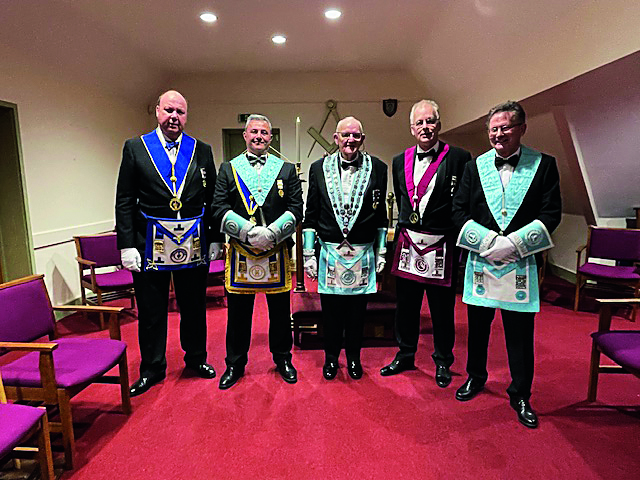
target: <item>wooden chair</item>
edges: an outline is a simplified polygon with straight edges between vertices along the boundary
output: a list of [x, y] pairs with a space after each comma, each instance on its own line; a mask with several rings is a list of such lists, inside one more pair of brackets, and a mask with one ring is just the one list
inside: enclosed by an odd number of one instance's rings
[[[115, 233], [109, 233], [96, 235], [74, 236], [77, 254], [76, 259], [78, 263], [81, 291], [82, 305], [103, 305], [103, 295], [111, 293], [119, 293], [131, 298], [131, 309], [135, 307], [135, 299], [133, 287], [133, 278], [131, 272], [121, 267], [120, 253], [117, 247], [117, 238]], [[96, 294], [96, 301], [91, 300], [86, 296], [85, 288]], [[100, 314], [100, 328], [104, 329], [104, 316]], [[98, 273], [97, 269], [105, 269], [112, 266], [111, 271]]]
[[[597, 299], [601, 306], [598, 331], [591, 334], [593, 340], [592, 344], [590, 368], [587, 400], [593, 403], [596, 399], [598, 382], [598, 374], [603, 373], [631, 374], [640, 378], [640, 330], [611, 331], [612, 306], [619, 305], [632, 304], [636, 306], [640, 304], [640, 298], [631, 299]], [[602, 353], [618, 365], [600, 365], [600, 359]]]
[[[0, 459], [4, 459], [13, 452], [37, 452], [40, 466], [40, 477], [44, 480], [55, 480], [48, 420], [45, 409], [22, 405], [8, 404], [1, 375], [0, 376], [0, 426]], [[37, 436], [38, 448], [20, 446], [20, 444]]]
[[[640, 265], [640, 229], [605, 228], [601, 227], [589, 226], [587, 244], [579, 247], [576, 251], [577, 255], [576, 270], [576, 285], [574, 303], [574, 311], [578, 310], [581, 290], [590, 279], [598, 284], [605, 284], [630, 288], [634, 297], [640, 297], [640, 272], [637, 265]], [[617, 265], [603, 265], [589, 260], [595, 258], [615, 261]], [[633, 308], [632, 321], [635, 321], [636, 313], [638, 308], [636, 304]], [[582, 251], [586, 251], [584, 264], [582, 260]]]
[[[33, 275], [0, 285], [0, 350], [16, 351], [28, 353], [0, 367], [4, 381], [7, 398], [16, 401], [38, 402], [48, 407], [52, 414], [58, 413], [61, 421], [53, 422], [49, 416], [50, 431], [62, 434], [65, 456], [65, 468], [72, 469], [75, 444], [70, 399], [92, 383], [104, 383], [119, 384], [123, 411], [127, 414], [131, 412], [126, 346], [120, 339], [119, 315], [124, 307], [72, 306], [52, 307], [42, 275]], [[85, 311], [109, 314], [109, 325], [110, 339], [98, 338], [63, 338], [50, 342], [33, 343], [47, 335], [51, 341], [57, 337], [54, 311]], [[118, 376], [105, 374], [118, 365]]]

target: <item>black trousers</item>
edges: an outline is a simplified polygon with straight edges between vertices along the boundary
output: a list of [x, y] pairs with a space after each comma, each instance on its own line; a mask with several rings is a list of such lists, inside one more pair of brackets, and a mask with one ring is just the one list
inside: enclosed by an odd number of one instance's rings
[[[509, 365], [512, 381], [508, 388], [507, 392], [512, 399], [530, 399], [534, 370], [534, 321], [535, 313], [517, 312], [501, 309], [501, 313], [505, 336]], [[469, 376], [484, 382], [488, 379], [486, 364], [491, 325], [497, 309], [492, 308], [468, 305], [468, 353], [467, 372]]]
[[396, 276], [396, 286], [397, 306], [395, 320], [395, 332], [399, 347], [399, 351], [396, 356], [396, 360], [413, 360], [417, 350], [420, 328], [420, 312], [425, 292], [427, 296], [433, 328], [434, 351], [432, 357], [436, 365], [451, 366], [454, 361], [453, 349], [455, 338], [455, 329], [454, 314], [456, 298], [457, 270], [457, 265], [455, 265], [452, 274], [452, 287], [425, 284]]
[[180, 344], [185, 353], [184, 360], [186, 365], [196, 365], [206, 362], [207, 355], [206, 348], [207, 335], [206, 316], [206, 290], [208, 271], [208, 265], [173, 271], [145, 271], [133, 273], [135, 294], [138, 305], [138, 333], [141, 356], [140, 375], [146, 376], [164, 373], [166, 369], [166, 349], [169, 288], [172, 273], [176, 299], [180, 313]]
[[344, 334], [346, 359], [360, 361], [365, 314], [369, 295], [346, 295], [320, 294], [323, 322], [325, 357], [326, 361], [337, 362], [339, 357], [343, 341], [343, 332]]
[[[248, 353], [250, 345], [253, 313], [255, 294], [240, 294], [227, 292], [228, 316], [226, 338], [226, 345], [227, 355], [225, 361], [228, 366], [245, 366], [248, 360]], [[282, 292], [283, 293], [266, 294], [269, 314], [269, 346], [275, 363], [284, 360], [290, 360], [293, 342], [290, 307], [290, 292]]]

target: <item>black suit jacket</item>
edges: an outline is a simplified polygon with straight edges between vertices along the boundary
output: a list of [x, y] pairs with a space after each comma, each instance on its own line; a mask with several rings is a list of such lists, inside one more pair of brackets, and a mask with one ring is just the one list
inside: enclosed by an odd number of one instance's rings
[[[559, 224], [561, 219], [561, 199], [559, 185], [559, 176], [555, 159], [547, 154], [542, 154], [541, 162], [520, 207], [505, 231], [504, 236], [517, 230], [537, 219], [541, 221], [551, 234]], [[501, 231], [489, 209], [481, 184], [476, 161], [467, 164], [459, 189], [454, 197], [453, 206], [453, 219], [457, 228], [461, 228], [467, 221], [471, 219], [496, 232]]]
[[[372, 170], [361, 209], [354, 225], [346, 239], [353, 244], [360, 244], [369, 243], [375, 240], [378, 228], [386, 228], [388, 223], [386, 212], [385, 203], [387, 188], [388, 166], [376, 157], [372, 156]], [[327, 191], [323, 169], [324, 158], [314, 162], [310, 167], [308, 181], [309, 187], [307, 195], [307, 203], [303, 228], [312, 228], [316, 230], [318, 236], [325, 242], [338, 243], [342, 242], [344, 236], [335, 218], [332, 206]], [[378, 202], [375, 209], [373, 208], [374, 190], [378, 191]]]
[[[117, 244], [119, 249], [137, 247], [144, 256], [147, 221], [141, 212], [151, 216], [163, 218], [177, 218], [177, 214], [169, 206], [172, 195], [158, 173], [140, 137], [135, 137], [125, 141], [117, 185], [116, 198], [116, 220]], [[200, 215], [204, 207], [204, 221], [207, 243], [222, 241], [222, 236], [212, 222], [211, 215], [211, 206], [216, 180], [216, 173], [211, 146], [197, 140], [194, 157], [188, 170], [181, 199], [182, 207], [179, 211], [181, 218], [190, 218]]]
[[[450, 145], [450, 149], [437, 169], [435, 185], [426, 207], [424, 214], [417, 225], [409, 223], [409, 217], [413, 210], [406, 185], [404, 166], [404, 152], [394, 157], [392, 165], [393, 184], [398, 208], [398, 226], [438, 234], [444, 234], [456, 230], [451, 213], [452, 200], [464, 173], [465, 166], [472, 158], [470, 153], [460, 148]], [[444, 144], [441, 140], [438, 155], [444, 148]]]
[[[266, 198], [265, 203], [259, 208], [264, 216], [266, 225], [270, 224], [287, 211], [291, 212], [295, 217], [298, 224], [302, 219], [303, 210], [302, 189], [294, 164], [285, 162], [280, 171]], [[236, 185], [230, 162], [226, 162], [221, 165], [215, 189], [213, 204], [213, 216], [215, 225], [219, 225], [227, 211], [231, 210], [246, 219], [250, 218]], [[283, 184], [284, 195], [280, 197], [277, 186], [277, 179], [282, 180]], [[287, 242], [290, 247], [293, 243], [293, 238], [288, 238]], [[256, 212], [255, 217], [260, 222], [260, 214]]]

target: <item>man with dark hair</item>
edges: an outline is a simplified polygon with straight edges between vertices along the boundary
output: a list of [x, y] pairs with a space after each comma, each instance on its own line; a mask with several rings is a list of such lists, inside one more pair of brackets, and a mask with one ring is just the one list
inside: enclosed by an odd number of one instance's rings
[[512, 407], [517, 413], [518, 420], [528, 428], [538, 427], [538, 419], [529, 402], [534, 370], [534, 317], [540, 308], [536, 254], [553, 247], [550, 235], [561, 221], [561, 201], [557, 166], [553, 157], [520, 144], [526, 129], [526, 117], [521, 105], [515, 102], [507, 102], [490, 109], [487, 123], [489, 140], [493, 149], [467, 164], [460, 187], [453, 200], [453, 220], [461, 229], [458, 239], [458, 245], [470, 251], [466, 266], [463, 302], [468, 304], [468, 380], [456, 391], [456, 398], [461, 401], [471, 400], [483, 389], [488, 376], [486, 365], [491, 324], [497, 307], [501, 310], [512, 382], [507, 389]]
[[422, 100], [412, 107], [410, 115], [410, 129], [417, 141], [417, 146], [413, 146], [394, 158], [392, 168], [394, 189], [398, 208], [398, 222], [395, 233], [395, 250], [391, 272], [396, 276], [397, 307], [395, 318], [395, 328], [399, 349], [393, 362], [381, 369], [381, 376], [391, 376], [415, 368], [414, 360], [418, 345], [420, 326], [420, 312], [424, 295], [427, 295], [433, 328], [434, 351], [432, 357], [436, 365], [435, 379], [438, 386], [447, 387], [451, 381], [450, 367], [454, 362], [453, 350], [455, 335], [454, 312], [455, 308], [459, 251], [455, 246], [456, 230], [451, 218], [451, 203], [467, 162], [471, 161], [471, 154], [463, 149], [449, 145], [439, 140], [438, 135], [441, 128], [439, 106], [432, 100]]
[[138, 308], [138, 326], [141, 357], [140, 378], [130, 388], [131, 397], [142, 394], [165, 377], [169, 283], [172, 276], [180, 314], [180, 338], [186, 366], [200, 376], [206, 378], [215, 378], [215, 370], [206, 361], [206, 290], [209, 260], [220, 258], [222, 254], [222, 237], [212, 225], [210, 211], [216, 177], [216, 173], [210, 146], [183, 133], [187, 118], [187, 101], [179, 92], [171, 90], [160, 95], [156, 106], [157, 128], [143, 136], [130, 139], [125, 142], [118, 180], [116, 198], [116, 232], [123, 266], [132, 271]]
[[228, 314], [226, 341], [226, 370], [220, 380], [219, 389], [229, 389], [244, 375], [250, 343], [255, 293], [265, 293], [269, 310], [269, 345], [277, 371], [286, 383], [297, 383], [297, 373], [291, 361], [292, 338], [290, 307], [291, 274], [289, 258], [293, 242], [291, 237], [302, 218], [303, 203], [301, 186], [295, 167], [268, 152], [272, 137], [271, 123], [267, 117], [253, 114], [248, 117], [243, 135], [247, 148], [246, 152], [222, 164], [216, 185], [213, 206], [215, 223], [221, 225], [221, 231], [230, 237], [229, 250], [226, 259], [225, 285], [227, 290]]
[[[387, 184], [387, 167], [381, 160], [360, 150], [365, 138], [361, 122], [352, 116], [338, 121], [334, 138], [339, 151], [315, 162], [310, 166], [306, 212], [303, 225], [305, 270], [309, 278], [317, 277], [324, 323], [323, 328], [325, 352], [323, 375], [326, 380], [334, 380], [338, 371], [338, 360], [344, 338], [348, 374], [353, 379], [361, 379], [363, 372], [360, 357], [364, 323], [369, 294], [376, 292], [376, 272], [380, 273], [385, 265], [387, 218], [384, 206]], [[319, 263], [315, 255], [316, 238], [319, 243]]]

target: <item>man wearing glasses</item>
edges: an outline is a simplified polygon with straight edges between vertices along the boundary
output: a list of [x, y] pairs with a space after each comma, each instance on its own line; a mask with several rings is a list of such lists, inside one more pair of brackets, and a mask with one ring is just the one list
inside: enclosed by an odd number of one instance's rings
[[459, 250], [455, 247], [456, 229], [451, 218], [451, 203], [466, 165], [471, 159], [471, 153], [440, 141], [438, 135], [441, 128], [439, 106], [432, 100], [422, 100], [412, 106], [410, 117], [410, 129], [418, 143], [393, 159], [393, 181], [398, 209], [398, 222], [395, 233], [393, 265], [391, 271], [396, 277], [397, 304], [395, 327], [399, 350], [392, 362], [380, 370], [381, 375], [388, 376], [415, 369], [415, 357], [419, 338], [421, 305], [426, 291], [433, 328], [434, 351], [432, 357], [436, 366], [435, 378], [438, 386], [444, 388], [451, 383], [450, 367], [454, 361], [453, 350], [455, 334], [454, 316]]
[[491, 324], [497, 307], [501, 310], [512, 382], [507, 389], [511, 406], [517, 413], [518, 420], [526, 427], [534, 428], [538, 427], [538, 419], [529, 402], [534, 370], [534, 317], [540, 308], [536, 254], [554, 246], [550, 236], [561, 220], [561, 202], [558, 171], [554, 158], [521, 145], [521, 138], [526, 130], [526, 116], [520, 104], [511, 101], [493, 107], [488, 114], [488, 134], [492, 149], [467, 165], [458, 191], [453, 200], [453, 220], [461, 229], [457, 245], [470, 251], [466, 266], [463, 302], [468, 304], [468, 380], [456, 391], [456, 398], [461, 401], [471, 400], [483, 389], [488, 376], [486, 365]]
[[[363, 374], [360, 355], [368, 295], [376, 292], [376, 274], [384, 270], [386, 247], [387, 217], [384, 205], [387, 187], [387, 166], [380, 160], [360, 150], [365, 138], [361, 122], [353, 117], [346, 117], [337, 123], [334, 139], [339, 151], [315, 162], [310, 167], [306, 210], [303, 224], [305, 273], [311, 278], [317, 278], [323, 314], [325, 357], [323, 375], [326, 380], [334, 380], [338, 371], [338, 361], [344, 333], [348, 375], [353, 379], [360, 379]], [[316, 257], [316, 247], [319, 251], [319, 263]]]

